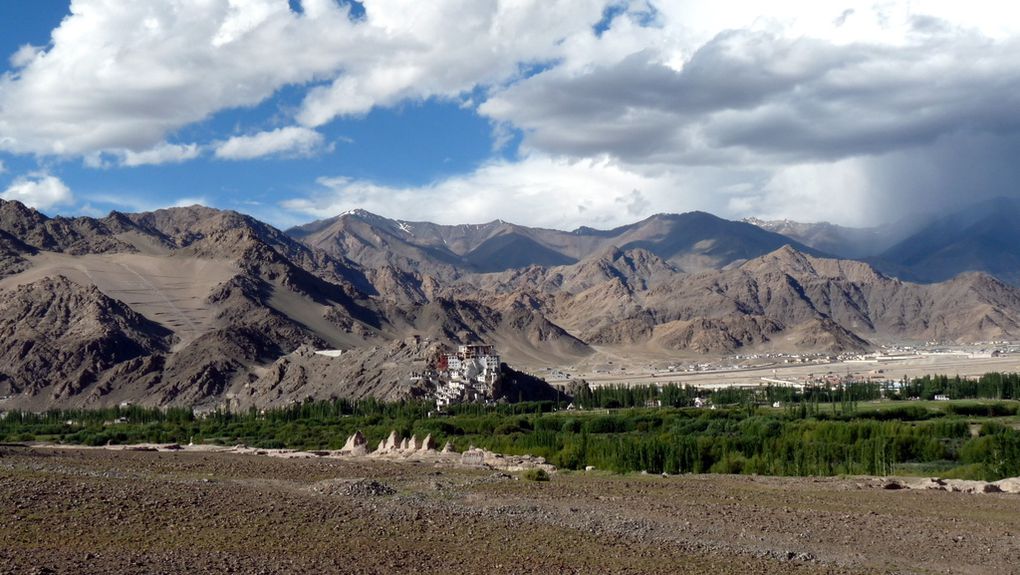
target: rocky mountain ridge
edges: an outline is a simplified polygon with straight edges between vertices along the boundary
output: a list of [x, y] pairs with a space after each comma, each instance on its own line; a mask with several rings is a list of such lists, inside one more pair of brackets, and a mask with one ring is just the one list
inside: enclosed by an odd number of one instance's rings
[[521, 226], [499, 220], [478, 225], [450, 225], [392, 220], [361, 210], [355, 210], [335, 217], [290, 229], [287, 233], [309, 245], [334, 255], [341, 254], [371, 269], [389, 265], [406, 272], [414, 272], [449, 279], [472, 273], [490, 273], [522, 268], [532, 265], [547, 267], [573, 264], [608, 249], [643, 249], [688, 272], [723, 268], [789, 244], [804, 252], [818, 255], [822, 253], [788, 238], [746, 223], [729, 221], [703, 212], [679, 214], [658, 214], [636, 223], [608, 230], [581, 227], [571, 232]]

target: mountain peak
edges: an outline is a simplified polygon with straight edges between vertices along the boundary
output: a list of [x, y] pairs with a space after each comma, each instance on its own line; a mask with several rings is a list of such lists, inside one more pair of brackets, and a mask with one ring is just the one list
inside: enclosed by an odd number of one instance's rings
[[887, 277], [877, 271], [868, 264], [860, 261], [818, 257], [803, 253], [790, 245], [784, 245], [778, 249], [743, 264], [740, 269], [754, 273], [758, 272], [777, 271], [794, 276], [808, 275], [827, 279], [842, 279], [859, 283], [871, 283], [888, 281]]
[[773, 251], [748, 261], [741, 266], [742, 269], [758, 271], [769, 269], [776, 269], [788, 273], [793, 272], [800, 273], [813, 270], [812, 264], [814, 259], [796, 249], [789, 244], [786, 244]]
[[337, 218], [352, 217], [370, 221], [390, 221], [389, 218], [384, 217], [364, 209], [358, 208], [343, 212], [337, 216]]
[[619, 248], [616, 244], [611, 244], [595, 256], [596, 259], [613, 262], [624, 256], [624, 251]]

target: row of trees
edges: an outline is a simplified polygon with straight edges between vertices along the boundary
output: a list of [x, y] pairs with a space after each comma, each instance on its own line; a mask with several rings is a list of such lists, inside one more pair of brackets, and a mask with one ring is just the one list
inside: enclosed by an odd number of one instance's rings
[[[408, 403], [346, 406], [323, 401], [281, 410], [237, 414], [215, 413], [203, 418], [185, 411], [159, 414], [159, 410], [110, 410], [41, 414], [13, 413], [0, 421], [0, 441], [46, 439], [87, 444], [151, 442], [209, 442], [303, 449], [339, 449], [349, 435], [360, 429], [374, 444], [394, 430], [405, 436], [430, 434], [441, 443], [450, 440], [459, 451], [475, 445], [506, 453], [542, 455], [561, 468], [581, 469], [589, 465], [614, 471], [749, 473], [783, 475], [888, 474], [902, 463], [937, 463], [967, 477], [991, 479], [1020, 473], [1020, 433], [1008, 426], [986, 418], [978, 436], [970, 436], [971, 417], [944, 411], [932, 411], [905, 404], [895, 418], [880, 410], [832, 414], [826, 411], [808, 416], [781, 410], [748, 411], [744, 406], [711, 410], [680, 408], [628, 408], [605, 413], [550, 412], [552, 405], [538, 403], [465, 409], [460, 413], [429, 417], [424, 404]], [[1015, 403], [1002, 403], [999, 410], [1016, 414]], [[114, 423], [116, 417], [131, 419], [126, 423]]]
[[973, 399], [1020, 400], [1020, 373], [989, 373], [977, 378], [963, 378], [959, 376], [933, 375], [904, 380], [893, 386], [870, 382], [851, 382], [834, 386], [822, 385], [810, 386], [800, 389], [787, 386], [765, 385], [755, 388], [741, 388], [733, 387], [710, 390], [676, 384], [641, 386], [613, 386], [597, 387], [581, 386], [575, 389], [574, 401], [586, 407], [607, 408], [623, 408], [659, 404], [665, 407], [692, 407], [697, 397], [722, 405], [742, 404], [803, 403], [848, 404], [885, 398], [900, 400], [913, 398], [931, 400], [938, 396], [945, 396], [951, 399]]
[[770, 384], [754, 388], [736, 387], [705, 389], [671, 383], [663, 385], [629, 386], [608, 386], [592, 387], [585, 385], [574, 388], [574, 403], [586, 408], [624, 408], [648, 406], [672, 407], [677, 408], [694, 406], [697, 398], [715, 405], [770, 405], [776, 403], [842, 404], [844, 412], [851, 409], [851, 405], [861, 401], [877, 400], [882, 397], [881, 384], [855, 381], [832, 389], [826, 386], [809, 386], [803, 389]]
[[951, 399], [1020, 399], [1020, 373], [988, 373], [977, 379], [966, 379], [959, 376], [951, 377], [943, 375], [921, 377], [912, 379], [903, 383], [900, 395], [905, 398], [916, 397], [922, 399], [931, 400], [937, 395], [944, 395]]

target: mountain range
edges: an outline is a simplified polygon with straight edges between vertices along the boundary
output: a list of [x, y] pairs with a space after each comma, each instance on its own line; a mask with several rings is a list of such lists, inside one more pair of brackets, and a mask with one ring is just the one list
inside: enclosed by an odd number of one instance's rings
[[745, 220], [767, 230], [781, 234], [818, 250], [838, 257], [863, 260], [885, 273], [907, 280], [927, 283], [944, 281], [965, 272], [985, 272], [1014, 285], [1020, 285], [1020, 233], [1015, 224], [1020, 218], [1020, 200], [1012, 198], [996, 198], [946, 213], [900, 220], [896, 223], [867, 228], [851, 228], [825, 223], [803, 223], [786, 220], [765, 221], [753, 218]]
[[334, 255], [349, 257], [369, 268], [391, 265], [401, 270], [455, 277], [468, 273], [498, 272], [530, 266], [557, 266], [574, 264], [607, 248], [644, 249], [676, 266], [679, 271], [692, 272], [723, 268], [789, 244], [806, 253], [817, 255], [822, 253], [792, 239], [747, 223], [730, 221], [702, 212], [678, 214], [658, 214], [637, 223], [608, 230], [600, 230], [584, 227], [569, 231], [525, 227], [497, 220], [486, 224], [445, 226], [426, 222], [410, 222], [391, 220], [360, 210], [355, 210], [333, 218], [290, 229], [288, 234], [313, 247]]
[[[908, 341], [970, 342], [1020, 337], [1020, 297], [1008, 258], [1017, 256], [1002, 242], [1014, 232], [1000, 228], [1013, 204], [938, 220], [887, 247], [880, 258], [865, 262], [827, 256], [815, 234], [789, 238], [758, 222], [733, 222], [704, 213], [662, 214], [611, 230], [581, 228], [571, 231], [531, 228], [504, 222], [453, 226], [393, 220], [359, 210], [284, 231], [245, 215], [198, 206], [132, 214], [114, 212], [104, 218], [50, 218], [15, 201], [0, 201], [0, 331], [5, 344], [0, 369], [0, 409], [111, 405], [123, 402], [244, 407], [278, 405], [310, 398], [406, 397], [421, 393], [408, 379], [436, 343], [491, 342], [509, 363], [527, 369], [567, 365], [606, 354], [640, 354], [645, 357], [718, 356], [746, 350], [831, 352], [868, 349], [878, 344]], [[1008, 281], [980, 272], [950, 273], [976, 263]]]

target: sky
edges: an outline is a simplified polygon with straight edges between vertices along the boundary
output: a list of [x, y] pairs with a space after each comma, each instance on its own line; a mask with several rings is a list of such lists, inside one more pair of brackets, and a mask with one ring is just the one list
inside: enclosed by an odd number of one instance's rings
[[776, 1], [414, 0], [37, 0], [0, 3], [0, 197], [19, 200], [49, 215], [105, 215], [111, 210], [134, 212], [195, 203], [247, 213], [283, 228], [359, 208], [392, 218], [454, 224], [496, 220], [563, 229], [618, 226], [661, 212], [708, 211], [724, 217], [824, 221], [857, 226], [893, 222], [997, 196], [1020, 195], [1020, 5], [998, 1]]

